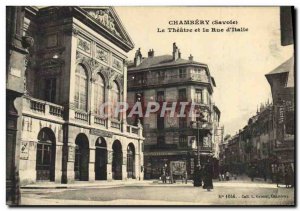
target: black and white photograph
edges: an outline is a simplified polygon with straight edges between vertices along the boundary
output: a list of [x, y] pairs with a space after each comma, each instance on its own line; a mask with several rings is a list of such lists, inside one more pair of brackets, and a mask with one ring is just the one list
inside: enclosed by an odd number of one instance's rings
[[296, 142], [295, 82], [296, 78], [295, 37], [295, 8], [291, 6], [180, 6], [43, 6], [5, 5], [6, 56], [5, 93], [6, 106], [6, 205], [11, 206], [218, 206], [296, 206]]

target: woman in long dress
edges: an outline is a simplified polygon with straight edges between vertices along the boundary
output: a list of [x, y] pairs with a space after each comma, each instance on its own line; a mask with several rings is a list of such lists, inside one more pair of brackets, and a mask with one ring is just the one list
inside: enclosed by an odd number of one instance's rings
[[204, 184], [203, 188], [206, 189], [208, 190], [206, 191], [211, 191], [209, 190], [213, 189], [213, 184], [212, 180], [213, 176], [213, 168], [209, 160], [208, 161], [208, 162], [205, 166], [204, 170], [205, 174], [204, 180]]

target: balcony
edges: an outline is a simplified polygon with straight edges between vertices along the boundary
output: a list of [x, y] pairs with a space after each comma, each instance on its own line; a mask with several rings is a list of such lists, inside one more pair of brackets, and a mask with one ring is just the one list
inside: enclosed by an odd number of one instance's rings
[[138, 126], [127, 125], [126, 128], [126, 132], [132, 134], [139, 136], [141, 136], [142, 135], [141, 128], [137, 127]]
[[168, 84], [176, 83], [189, 82], [189, 81], [196, 82], [207, 83], [211, 83], [211, 79], [210, 79], [205, 75], [193, 73], [188, 73], [190, 74], [183, 74], [179, 75], [179, 74], [172, 75], [168, 75], [164, 77], [156, 77], [158, 76], [153, 77], [149, 77], [141, 79], [142, 78], [132, 78], [128, 80], [128, 87], [131, 88], [137, 87], [152, 86]]
[[[212, 123], [210, 122], [202, 122], [204, 123], [200, 123], [199, 128], [201, 130], [212, 130], [213, 128]], [[198, 123], [194, 121], [193, 124], [192, 124], [189, 126], [193, 129], [198, 129], [197, 124]]]
[[[23, 96], [23, 108], [22, 113], [28, 116], [31, 116], [50, 121], [56, 121], [62, 123], [64, 123], [63, 115], [64, 111], [64, 107], [62, 106], [28, 96]], [[79, 123], [83, 123], [91, 126], [95, 129], [103, 129], [108, 130], [112, 128], [117, 129], [115, 132], [127, 132], [127, 135], [131, 135], [134, 137], [142, 137], [142, 128], [135, 126], [130, 125], [126, 125], [126, 131], [123, 131], [121, 122], [117, 120], [107, 120], [109, 119], [101, 117], [84, 111], [76, 110], [75, 109], [73, 118]], [[110, 121], [110, 128], [108, 128], [108, 122]]]
[[24, 96], [23, 99], [23, 114], [31, 115], [44, 118], [56, 120], [63, 120], [63, 113], [64, 109], [63, 106], [62, 106], [45, 101], [38, 99], [33, 98], [29, 96]]

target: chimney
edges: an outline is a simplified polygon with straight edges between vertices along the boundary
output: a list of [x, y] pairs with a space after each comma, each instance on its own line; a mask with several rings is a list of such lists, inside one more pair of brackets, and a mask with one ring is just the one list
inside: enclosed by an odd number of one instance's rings
[[136, 51], [134, 61], [135, 66], [137, 66], [141, 64], [142, 60], [142, 55], [140, 49], [140, 48]]
[[173, 44], [173, 60], [176, 61], [179, 57], [180, 59], [180, 53], [178, 47], [177, 48], [175, 41]]
[[189, 61], [193, 61], [193, 57], [190, 53], [189, 60]]
[[150, 58], [154, 57], [154, 50], [153, 49], [149, 49], [148, 54], [149, 59]]

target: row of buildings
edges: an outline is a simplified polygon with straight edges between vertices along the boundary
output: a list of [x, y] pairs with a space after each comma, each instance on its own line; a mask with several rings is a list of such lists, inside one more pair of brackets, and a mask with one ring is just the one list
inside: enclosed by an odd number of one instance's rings
[[244, 173], [251, 174], [250, 168], [254, 167], [256, 176], [275, 180], [274, 176], [279, 170], [283, 171], [288, 168], [295, 169], [295, 129], [294, 74], [294, 59], [291, 58], [265, 76], [271, 87], [273, 102], [262, 105], [255, 115], [248, 120], [248, 124], [235, 135], [225, 140], [220, 145], [220, 165], [223, 171], [228, 171], [241, 174]]
[[7, 7], [7, 94], [7, 165], [7, 202], [17, 203], [17, 186], [31, 183], [44, 182], [70, 183], [76, 181], [143, 179], [143, 133], [141, 125], [131, 125], [126, 123], [126, 114], [120, 115], [116, 118], [102, 118], [99, 114], [100, 105], [105, 102], [125, 102], [127, 98], [127, 58], [126, 53], [134, 48], [133, 43], [115, 11], [113, 7], [29, 7]]
[[[246, 173], [249, 175], [253, 175], [267, 179], [275, 180], [274, 176], [280, 172], [283, 174], [284, 171], [291, 172], [295, 172], [295, 121], [295, 81], [294, 77], [295, 73], [295, 68], [294, 55], [292, 57], [267, 74], [265, 76], [270, 86], [272, 95], [272, 103], [267, 103], [261, 106], [257, 113], [249, 119], [247, 125], [232, 137], [227, 138], [220, 145], [220, 161], [221, 171], [230, 171], [236, 173]], [[280, 40], [282, 46], [293, 46], [295, 32], [293, 28], [293, 16], [294, 14], [293, 7], [283, 6], [280, 9]]]
[[[128, 62], [126, 54], [135, 46], [113, 7], [25, 7], [7, 7], [7, 43], [6, 90], [7, 104], [6, 145], [7, 159], [6, 164], [7, 202], [14, 204], [18, 203], [18, 186], [39, 182], [71, 183], [77, 181], [144, 179], [159, 178], [163, 167], [167, 168], [171, 161], [185, 161], [187, 168], [188, 176], [192, 177], [195, 166], [201, 161], [195, 158], [199, 155], [202, 163], [213, 157], [217, 167], [218, 147], [223, 135], [220, 125], [220, 111], [213, 101], [213, 90], [216, 85], [207, 65], [194, 61], [191, 55], [188, 60], [181, 58], [181, 52], [174, 42], [172, 55], [155, 56], [151, 49], [146, 58], [142, 57], [141, 50], [137, 51], [133, 62]], [[201, 119], [197, 119], [195, 114], [187, 118], [172, 118], [168, 116], [161, 117], [152, 113], [149, 118], [136, 117], [128, 119], [125, 112], [117, 117], [104, 118], [100, 114], [100, 105], [106, 102], [127, 102], [132, 103], [140, 100], [144, 105], [148, 102], [195, 102], [197, 112], [201, 113]]]

